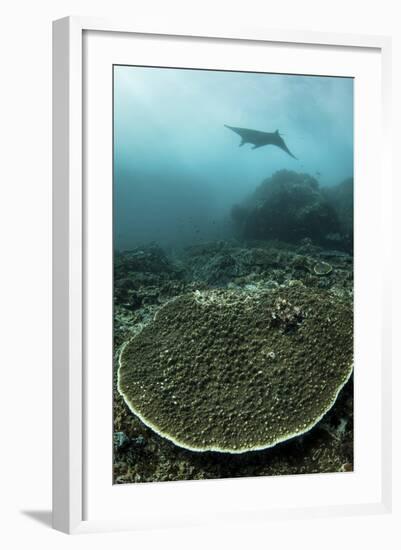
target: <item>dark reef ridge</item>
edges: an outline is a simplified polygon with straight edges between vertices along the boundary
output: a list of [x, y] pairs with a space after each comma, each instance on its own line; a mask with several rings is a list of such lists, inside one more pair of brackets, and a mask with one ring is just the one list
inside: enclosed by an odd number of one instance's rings
[[277, 239], [287, 242], [295, 243], [304, 238], [310, 238], [317, 244], [324, 246], [331, 246], [336, 243], [338, 248], [352, 251], [353, 212], [353, 179], [351, 178], [336, 186], [329, 188], [322, 188], [317, 179], [310, 175], [286, 170], [282, 170], [275, 173], [260, 184], [251, 196], [241, 204], [232, 206], [231, 216], [239, 235], [246, 239]]

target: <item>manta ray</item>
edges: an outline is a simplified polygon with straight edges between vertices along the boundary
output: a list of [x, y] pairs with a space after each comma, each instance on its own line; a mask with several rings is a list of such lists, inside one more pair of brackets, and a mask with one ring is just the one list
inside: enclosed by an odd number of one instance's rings
[[253, 149], [254, 149], [268, 145], [274, 145], [282, 149], [288, 154], [295, 159], [297, 159], [290, 151], [287, 147], [278, 130], [274, 132], [266, 132], [250, 129], [228, 126], [230, 125], [223, 125], [228, 128], [240, 136], [242, 140], [239, 146], [249, 143], [254, 145]]

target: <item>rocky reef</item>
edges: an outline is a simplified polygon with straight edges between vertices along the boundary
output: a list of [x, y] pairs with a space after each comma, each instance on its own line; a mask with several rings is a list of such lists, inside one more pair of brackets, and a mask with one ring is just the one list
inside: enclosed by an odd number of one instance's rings
[[335, 211], [340, 223], [340, 234], [327, 234], [327, 240], [333, 243], [338, 242], [342, 243], [343, 247], [348, 250], [353, 250], [353, 215], [354, 201], [353, 197], [354, 193], [354, 182], [353, 178], [348, 178], [334, 186], [322, 188], [322, 192]]
[[318, 245], [332, 247], [335, 241], [337, 249], [352, 250], [352, 204], [353, 182], [352, 178], [339, 185], [327, 190], [321, 187], [316, 179], [308, 174], [285, 170], [281, 170], [264, 180], [256, 189], [242, 204], [234, 205], [231, 212], [231, 216], [239, 238], [261, 240], [276, 239], [291, 243], [296, 243], [303, 238], [308, 238]]
[[[353, 470], [353, 376], [349, 380], [352, 340], [353, 257], [343, 249], [319, 244], [308, 236], [295, 243], [276, 240], [221, 241], [199, 244], [168, 254], [155, 244], [115, 255], [114, 330], [115, 369], [114, 376], [114, 483], [345, 471]], [[195, 329], [199, 332], [196, 340], [195, 361], [184, 361], [179, 376], [167, 376], [167, 384], [175, 384], [177, 378], [185, 383], [169, 389], [171, 400], [160, 408], [163, 415], [176, 414], [176, 407], [188, 406], [186, 424], [196, 417], [191, 399], [198, 399], [203, 418], [220, 410], [223, 426], [209, 435], [202, 433], [206, 424], [190, 429], [186, 446], [231, 451], [246, 451], [239, 454], [211, 451], [199, 452], [180, 447], [167, 438], [185, 438], [183, 424], [177, 423], [175, 431], [160, 420], [159, 430], [149, 428], [149, 412], [142, 411], [143, 419], [132, 411], [119, 391], [117, 374], [120, 356], [125, 367], [142, 368], [144, 364], [132, 359], [143, 353], [152, 355], [160, 361], [151, 381], [140, 372], [144, 389], [160, 391], [162, 371], [183, 362]], [[241, 392], [248, 391], [252, 387], [249, 401], [261, 399], [257, 422], [264, 416], [271, 425], [270, 435], [262, 430], [233, 430], [248, 402]], [[317, 384], [316, 398], [320, 392], [325, 396], [319, 407], [316, 401], [305, 417], [308, 430], [295, 428], [302, 422], [293, 409], [284, 405], [285, 399], [300, 400], [297, 389], [302, 387], [302, 379], [308, 392]], [[233, 295], [238, 318], [246, 319], [251, 333], [230, 328], [234, 320], [219, 323], [217, 300], [225, 302]], [[178, 331], [183, 327], [176, 308], [187, 307], [189, 299], [191, 307], [210, 312], [199, 317], [207, 329], [196, 326], [198, 316], [189, 315], [186, 341]], [[272, 417], [268, 415], [262, 394], [265, 387], [277, 392], [281, 404]], [[214, 356], [223, 353], [226, 359], [220, 363], [235, 370], [217, 369], [215, 378], [201, 377], [202, 369], [213, 364]], [[228, 387], [235, 398], [231, 410], [211, 399], [212, 405], [208, 409], [206, 395], [216, 397]], [[135, 370], [131, 381], [120, 380], [121, 386], [133, 384], [134, 392], [122, 389], [134, 409], [147, 401], [135, 403], [137, 378]], [[215, 331], [218, 326], [218, 338], [215, 342], [216, 354], [209, 350], [202, 332]], [[242, 373], [233, 366], [242, 352], [248, 366], [255, 361], [251, 371]], [[265, 306], [248, 318], [242, 300], [246, 296], [256, 308]], [[171, 361], [161, 353], [173, 343], [182, 345]], [[286, 381], [297, 376], [292, 389], [278, 383], [280, 367]], [[237, 352], [229, 357], [229, 348], [222, 345], [232, 330], [233, 348]], [[269, 371], [258, 368], [262, 354], [274, 352], [262, 363], [273, 368]], [[273, 444], [292, 435], [298, 435], [264, 450], [246, 450]], [[313, 329], [317, 316], [322, 320], [323, 335]], [[346, 344], [330, 341], [331, 333], [345, 339]], [[331, 322], [341, 318], [341, 329], [331, 330]], [[255, 324], [267, 314], [269, 322], [260, 327]], [[182, 392], [186, 387], [193, 397], [184, 399]], [[307, 361], [306, 343], [314, 360]], [[150, 415], [154, 424], [159, 420], [154, 410]], [[263, 376], [263, 384], [257, 383], [257, 376]], [[188, 372], [198, 365], [197, 373]], [[345, 383], [336, 400], [334, 396]], [[324, 353], [333, 358], [323, 360]], [[247, 422], [252, 421], [251, 415], [247, 413]], [[210, 362], [203, 362], [208, 353]]]

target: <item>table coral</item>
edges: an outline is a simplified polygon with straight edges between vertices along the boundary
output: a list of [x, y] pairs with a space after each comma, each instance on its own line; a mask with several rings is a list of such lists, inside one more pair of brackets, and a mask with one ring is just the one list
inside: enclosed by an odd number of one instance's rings
[[334, 404], [340, 391], [352, 373], [352, 304], [345, 300], [338, 300], [319, 290], [298, 285], [269, 291], [251, 292], [232, 290], [207, 290], [188, 293], [169, 301], [157, 311], [155, 318], [123, 346], [119, 360], [118, 389], [132, 412], [157, 433], [181, 447], [195, 451], [214, 451], [236, 453], [264, 449], [309, 431]]

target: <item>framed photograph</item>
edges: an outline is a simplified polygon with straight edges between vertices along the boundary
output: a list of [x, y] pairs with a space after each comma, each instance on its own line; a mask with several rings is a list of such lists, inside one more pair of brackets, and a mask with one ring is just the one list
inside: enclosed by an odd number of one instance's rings
[[74, 17], [54, 22], [53, 65], [54, 128], [53, 203], [54, 347], [53, 511], [54, 527], [67, 533], [197, 524], [213, 521], [263, 521], [270, 518], [383, 513], [391, 509], [390, 428], [390, 359], [388, 345], [388, 286], [386, 280], [390, 170], [388, 155], [390, 38], [273, 31], [141, 28], [134, 25]]

